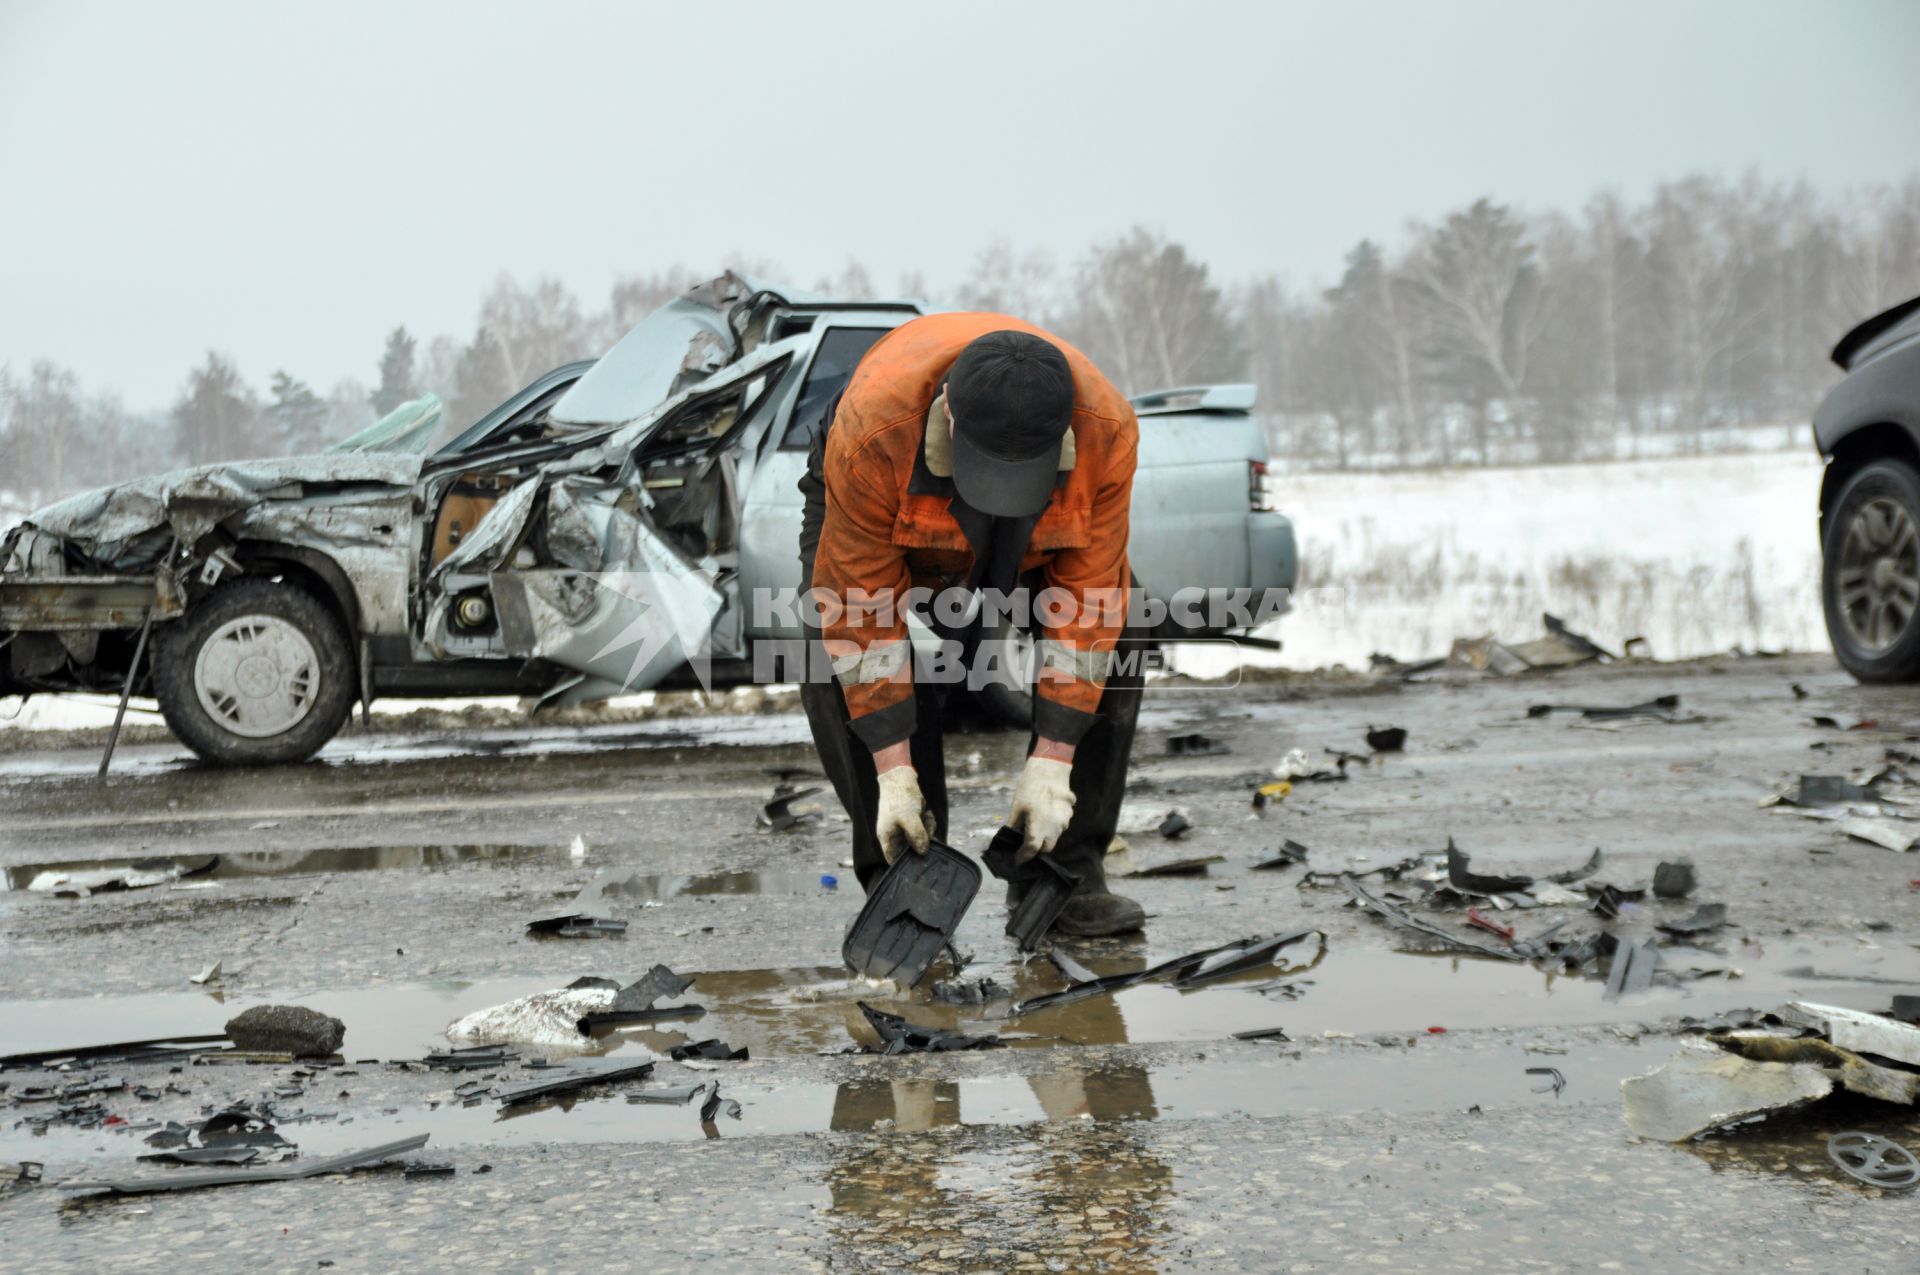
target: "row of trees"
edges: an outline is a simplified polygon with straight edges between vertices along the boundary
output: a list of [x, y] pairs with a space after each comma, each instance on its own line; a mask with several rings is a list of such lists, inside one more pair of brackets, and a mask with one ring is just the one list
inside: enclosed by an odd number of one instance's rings
[[[1804, 185], [1692, 177], [1662, 185], [1637, 204], [1603, 193], [1578, 211], [1529, 215], [1485, 198], [1431, 223], [1411, 223], [1391, 247], [1369, 238], [1354, 245], [1334, 286], [1296, 290], [1273, 278], [1221, 281], [1182, 244], [1143, 228], [1094, 247], [1068, 266], [1005, 241], [992, 243], [943, 297], [915, 275], [881, 288], [857, 262], [811, 288], [838, 297], [901, 295], [1031, 317], [1080, 345], [1129, 392], [1222, 380], [1255, 380], [1276, 456], [1299, 463], [1342, 467], [1506, 462], [1697, 450], [1725, 427], [1801, 422], [1835, 374], [1824, 353], [1847, 326], [1920, 290], [1920, 180], [1826, 199]], [[131, 413], [112, 395], [85, 392], [73, 372], [39, 361], [0, 374], [0, 488], [48, 496], [109, 477], [229, 457], [315, 450], [429, 389], [446, 401], [449, 428], [465, 425], [546, 368], [602, 351], [648, 312], [714, 271], [681, 267], [619, 279], [596, 312], [556, 281], [498, 279], [483, 296], [471, 335], [421, 338], [396, 327], [370, 368], [372, 385], [342, 380], [324, 394], [282, 369], [258, 392], [223, 354], [209, 353], [164, 417]], [[757, 277], [787, 277], [769, 262], [731, 263]]]

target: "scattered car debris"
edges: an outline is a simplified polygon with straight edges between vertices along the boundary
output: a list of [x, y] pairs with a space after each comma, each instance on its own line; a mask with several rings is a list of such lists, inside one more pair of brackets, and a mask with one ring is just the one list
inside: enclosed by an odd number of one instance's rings
[[1179, 859], [1138, 869], [1128, 875], [1135, 878], [1162, 877], [1187, 877], [1208, 875], [1210, 865], [1225, 862], [1225, 856], [1216, 854]]
[[1535, 704], [1527, 709], [1527, 718], [1539, 718], [1561, 713], [1577, 714], [1586, 720], [1615, 720], [1644, 717], [1672, 721], [1681, 701], [1677, 694], [1668, 694], [1637, 704], [1622, 706], [1607, 706], [1552, 704]]
[[1707, 932], [1720, 927], [1726, 923], [1727, 909], [1725, 903], [1707, 903], [1699, 905], [1693, 913], [1684, 918], [1656, 923], [1657, 929], [1672, 934], [1689, 936]]
[[596, 917], [582, 912], [535, 919], [527, 923], [527, 932], [532, 935], [560, 938], [601, 937], [624, 935], [630, 923], [623, 919]]
[[225, 1023], [226, 1034], [238, 1050], [268, 1054], [285, 1054], [294, 1057], [327, 1057], [337, 1053], [344, 1040], [345, 1027], [341, 1020], [304, 1006], [264, 1005], [249, 1008]]
[[685, 1105], [695, 1097], [707, 1093], [710, 1086], [701, 1084], [662, 1089], [645, 1089], [627, 1093], [626, 1100], [630, 1104]]
[[1288, 797], [1292, 791], [1292, 783], [1283, 779], [1257, 784], [1251, 801], [1256, 813], [1263, 813], [1267, 807]]
[[453, 1177], [456, 1169], [451, 1163], [439, 1162], [409, 1161], [403, 1167], [403, 1177], [408, 1180], [425, 1178]]
[[1829, 1136], [1826, 1146], [1829, 1159], [1847, 1175], [1866, 1184], [1886, 1191], [1903, 1192], [1920, 1185], [1920, 1160], [1904, 1147], [1881, 1136], [1861, 1131], [1844, 1131]]
[[989, 976], [976, 979], [955, 978], [937, 982], [930, 987], [931, 1000], [939, 1003], [955, 1005], [982, 1005], [1009, 998], [1011, 992]]
[[1484, 895], [1498, 895], [1524, 891], [1533, 884], [1533, 878], [1522, 876], [1493, 876], [1473, 873], [1470, 868], [1470, 858], [1458, 848], [1450, 837], [1447, 846], [1448, 879], [1454, 888], [1463, 892]]
[[483, 1045], [429, 1053], [422, 1061], [428, 1068], [442, 1070], [474, 1070], [504, 1066], [517, 1057], [517, 1053], [498, 1045]]
[[585, 1014], [609, 1010], [618, 987], [608, 979], [579, 980], [572, 987], [536, 993], [468, 1014], [448, 1025], [444, 1032], [451, 1041], [481, 1044], [513, 1043], [534, 1046], [574, 1047], [579, 1044], [582, 1033], [578, 1023]]
[[1802, 1106], [1831, 1094], [1835, 1083], [1820, 1068], [1808, 1063], [1757, 1062], [1691, 1036], [1682, 1042], [1680, 1055], [1652, 1072], [1621, 1081], [1627, 1126], [1637, 1135], [1658, 1141], [1681, 1142], [1708, 1131], [1765, 1113]]
[[797, 790], [784, 782], [776, 786], [773, 796], [763, 807], [756, 820], [758, 826], [774, 832], [784, 832], [794, 828], [819, 821], [823, 816], [823, 808], [820, 803], [809, 800], [824, 790], [817, 786]]
[[1162, 837], [1173, 840], [1177, 840], [1193, 827], [1190, 820], [1179, 811], [1170, 811], [1158, 826], [1157, 830]]
[[1005, 932], [1022, 952], [1034, 952], [1080, 882], [1080, 876], [1062, 869], [1051, 855], [1034, 856], [1021, 863], [1017, 856], [1025, 837], [1023, 830], [1005, 825], [993, 837], [981, 860], [995, 877], [1009, 883], [1011, 897], [1017, 893], [1018, 899], [1009, 906]]
[[44, 1178], [44, 1163], [35, 1161], [19, 1161], [13, 1175], [0, 1180], [0, 1197], [14, 1192], [28, 1190], [41, 1184]]
[[1638, 945], [1622, 942], [1615, 946], [1609, 968], [1605, 997], [1610, 1000], [1645, 990], [1650, 987], [1661, 960], [1658, 945], [1649, 940]]
[[1862, 786], [1842, 776], [1802, 774], [1798, 778], [1797, 787], [1792, 795], [1779, 795], [1762, 804], [1785, 804], [1806, 807], [1877, 801], [1878, 795], [1869, 787]]
[[908, 988], [918, 984], [950, 940], [978, 890], [982, 875], [979, 863], [935, 839], [925, 854], [903, 853], [878, 880], [843, 943], [843, 958], [850, 969], [869, 979], [890, 979]]
[[749, 1050], [745, 1047], [736, 1049], [716, 1038], [672, 1047], [669, 1054], [673, 1061], [684, 1061], [690, 1058], [711, 1061], [745, 1061], [749, 1059]]
[[176, 858], [147, 858], [88, 869], [49, 870], [36, 874], [26, 887], [28, 891], [68, 898], [86, 898], [96, 893], [147, 888], [174, 882], [186, 877], [212, 870], [220, 862], [217, 854]]
[[1315, 765], [1303, 749], [1295, 748], [1288, 751], [1272, 772], [1276, 777], [1293, 782], [1340, 782], [1348, 780], [1347, 765], [1356, 755], [1335, 752], [1337, 769], [1330, 770]]
[[1278, 870], [1307, 863], [1308, 848], [1293, 840], [1287, 838], [1274, 856], [1253, 865], [1253, 870]]
[[223, 975], [222, 962], [217, 960], [202, 968], [200, 972], [190, 977], [189, 981], [194, 984], [199, 985], [220, 981]]
[[1525, 956], [1517, 949], [1494, 947], [1451, 932], [1415, 917], [1403, 909], [1368, 891], [1354, 873], [1340, 873], [1340, 879], [1347, 887], [1357, 902], [1401, 928], [1414, 931], [1440, 941], [1449, 948], [1507, 960], [1525, 960]]
[[57, 1066], [64, 1063], [95, 1063], [176, 1061], [202, 1053], [221, 1052], [231, 1048], [231, 1043], [224, 1033], [216, 1034], [184, 1035], [98, 1045], [26, 1052], [0, 1056], [0, 1069], [27, 1067]]
[[1691, 894], [1696, 884], [1695, 872], [1691, 860], [1683, 858], [1672, 862], [1662, 862], [1656, 866], [1652, 883], [1652, 890], [1655, 897], [1665, 899], [1681, 899]]
[[1268, 1027], [1248, 1030], [1233, 1033], [1233, 1039], [1248, 1041], [1273, 1040], [1285, 1042], [1290, 1040], [1283, 1028], [1277, 1027]]
[[[1527, 643], [1503, 644], [1490, 636], [1454, 640], [1447, 656], [1406, 664], [1384, 656], [1375, 656], [1373, 665], [1405, 682], [1432, 672], [1475, 672], [1507, 677], [1535, 670], [1549, 671], [1594, 661], [1612, 660], [1611, 655], [1589, 639], [1569, 629], [1562, 621], [1548, 613], [1541, 617], [1547, 635]], [[1634, 639], [1627, 647], [1628, 654], [1644, 655], [1646, 645], [1643, 639]]]
[[303, 1159], [265, 1168], [238, 1168], [197, 1172], [171, 1172], [156, 1176], [126, 1179], [84, 1180], [61, 1184], [61, 1189], [71, 1191], [105, 1191], [126, 1195], [262, 1182], [280, 1182], [316, 1177], [374, 1164], [422, 1147], [429, 1139], [429, 1134], [419, 1134], [363, 1150], [312, 1160]]
[[536, 1081], [499, 1090], [496, 1095], [503, 1108], [562, 1093], [597, 1085], [617, 1083], [624, 1080], [643, 1078], [651, 1074], [656, 1063], [650, 1061], [602, 1067], [581, 1067], [555, 1070], [558, 1074]]
[[1623, 915], [1623, 905], [1638, 903], [1645, 898], [1647, 888], [1641, 885], [1627, 886], [1617, 886], [1610, 883], [1590, 883], [1587, 888], [1591, 902], [1591, 910], [1601, 916], [1611, 919]]
[[1793, 1002], [1782, 1009], [1779, 1014], [1788, 1023], [1818, 1030], [1836, 1046], [1858, 1052], [1876, 1055], [1920, 1067], [1920, 1029], [1890, 1017], [1833, 1006], [1806, 1002]]
[[1002, 1047], [1003, 1043], [997, 1035], [988, 1034], [976, 1036], [913, 1024], [904, 1018], [877, 1009], [865, 1001], [858, 1001], [857, 1006], [882, 1042], [880, 1049], [864, 1047], [859, 1051], [892, 1054], [928, 1052], [949, 1052]]
[[1168, 737], [1166, 744], [1167, 755], [1176, 756], [1207, 756], [1228, 754], [1232, 751], [1225, 743], [1201, 733], [1193, 732]]
[[1468, 924], [1492, 933], [1501, 938], [1511, 947], [1514, 940], [1516, 929], [1497, 924], [1479, 912], [1477, 908], [1469, 908], [1466, 914]]
[[1318, 938], [1320, 952], [1325, 951], [1325, 934], [1316, 929], [1298, 929], [1278, 935], [1251, 938], [1179, 956], [1139, 971], [1098, 977], [1055, 948], [1048, 957], [1071, 982], [1067, 989], [1034, 997], [1014, 1005], [1012, 1012], [1016, 1018], [1040, 1010], [1103, 995], [1162, 978], [1171, 978], [1177, 987], [1189, 988], [1269, 964], [1280, 949], [1310, 937]]
[[1365, 736], [1368, 747], [1377, 753], [1399, 752], [1403, 750], [1408, 736], [1408, 729], [1400, 727], [1377, 727], [1369, 726]]
[[1913, 851], [1920, 842], [1920, 824], [1913, 821], [1854, 817], [1842, 819], [1835, 825], [1840, 832], [1853, 839], [1880, 846], [1889, 850], [1902, 853]]
[[679, 997], [694, 985], [695, 978], [677, 974], [665, 965], [656, 964], [646, 975], [617, 990], [605, 1008], [582, 1014], [576, 1024], [581, 1035], [590, 1035], [601, 1029], [678, 1019], [703, 1017], [706, 1007], [695, 1004], [660, 1006], [655, 1003], [661, 999]]
[[1876, 729], [1879, 724], [1877, 720], [1856, 718], [1837, 713], [1815, 714], [1810, 719], [1812, 726], [1847, 731]]
[[1549, 1077], [1549, 1082], [1546, 1086], [1535, 1087], [1534, 1092], [1539, 1093], [1551, 1092], [1555, 1097], [1559, 1097], [1566, 1087], [1566, 1081], [1563, 1075], [1558, 1069], [1551, 1067], [1530, 1067], [1525, 1069], [1527, 1075]]
[[701, 1108], [700, 1117], [701, 1124], [708, 1128], [709, 1136], [715, 1136], [712, 1127], [719, 1116], [724, 1115], [739, 1121], [742, 1117], [742, 1106], [737, 1100], [721, 1098], [718, 1082], [711, 1084]]

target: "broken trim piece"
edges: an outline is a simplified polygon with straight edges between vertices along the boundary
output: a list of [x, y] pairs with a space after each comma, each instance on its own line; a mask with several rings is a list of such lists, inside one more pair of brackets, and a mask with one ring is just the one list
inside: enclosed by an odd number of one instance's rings
[[420, 1134], [375, 1147], [315, 1160], [293, 1161], [277, 1167], [198, 1172], [176, 1172], [141, 1178], [81, 1181], [61, 1184], [61, 1189], [69, 1191], [105, 1191], [121, 1194], [138, 1194], [260, 1182], [290, 1181], [320, 1176], [370, 1164], [422, 1147], [428, 1142], [430, 1135]]

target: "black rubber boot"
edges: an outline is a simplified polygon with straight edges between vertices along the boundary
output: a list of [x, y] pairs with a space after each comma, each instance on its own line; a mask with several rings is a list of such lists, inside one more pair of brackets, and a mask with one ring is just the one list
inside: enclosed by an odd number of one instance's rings
[[1134, 900], [1102, 890], [1083, 891], [1070, 898], [1053, 924], [1053, 932], [1072, 937], [1103, 937], [1139, 931], [1143, 928], [1145, 917], [1144, 909]]

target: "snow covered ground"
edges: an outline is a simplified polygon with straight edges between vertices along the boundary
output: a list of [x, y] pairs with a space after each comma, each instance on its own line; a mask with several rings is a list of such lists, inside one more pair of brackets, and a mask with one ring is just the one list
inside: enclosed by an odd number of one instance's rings
[[[1285, 643], [1282, 653], [1246, 652], [1247, 663], [1296, 669], [1364, 667], [1373, 651], [1408, 660], [1445, 654], [1454, 638], [1490, 635], [1515, 643], [1537, 637], [1545, 610], [1611, 649], [1645, 636], [1657, 658], [1681, 658], [1742, 649], [1829, 650], [1820, 610], [1816, 503], [1822, 462], [1809, 450], [1538, 467], [1359, 474], [1291, 474], [1274, 479], [1274, 499], [1293, 520], [1302, 546], [1303, 580], [1295, 611], [1270, 631]], [[113, 715], [110, 697], [0, 698], [0, 730], [106, 725]], [[1218, 648], [1175, 650], [1172, 667], [1204, 677], [1229, 672], [1234, 658]], [[375, 710], [404, 713], [422, 705], [416, 701], [384, 701]], [[158, 721], [150, 702], [137, 701], [131, 721]]]
[[[1286, 649], [1249, 661], [1303, 669], [1341, 664], [1362, 669], [1373, 651], [1408, 660], [1445, 654], [1454, 638], [1489, 635], [1517, 642], [1541, 636], [1540, 614], [1548, 610], [1607, 647], [1645, 636], [1657, 658], [1679, 658], [1742, 649], [1829, 650], [1820, 608], [1817, 500], [1822, 461], [1810, 450], [1556, 466], [1363, 474], [1295, 474], [1273, 480], [1275, 503], [1293, 519], [1301, 545], [1304, 587], [1295, 612], [1272, 629]], [[1187, 672], [1217, 672], [1218, 659], [1212, 653], [1175, 660]]]

